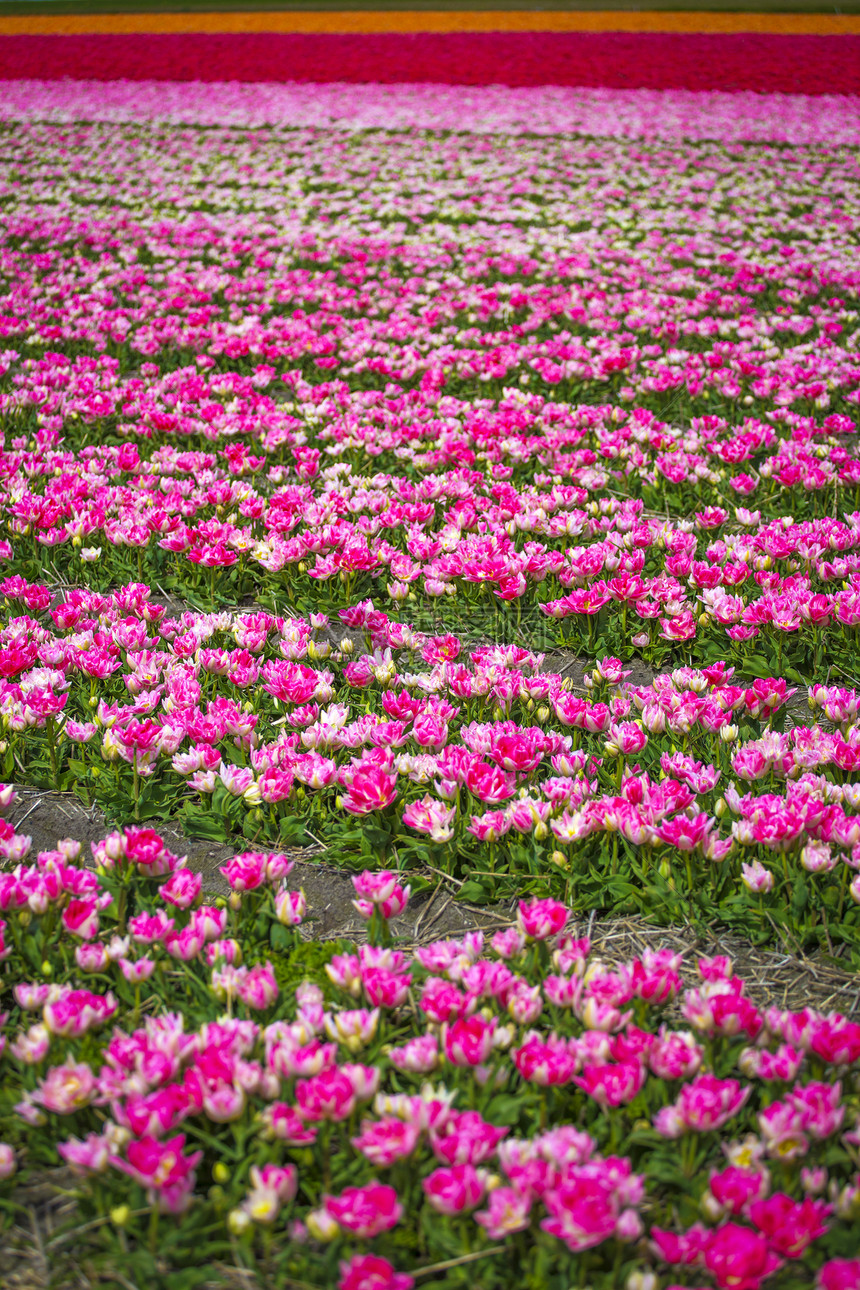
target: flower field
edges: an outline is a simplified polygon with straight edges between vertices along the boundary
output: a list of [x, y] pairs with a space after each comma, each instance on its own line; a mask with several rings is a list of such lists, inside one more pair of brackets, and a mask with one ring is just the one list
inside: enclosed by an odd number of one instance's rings
[[[550, 1289], [849, 1290], [860, 1286], [860, 1021], [753, 997], [728, 958], [655, 950], [611, 964], [592, 952], [583, 921], [626, 914], [693, 929], [728, 928], [752, 945], [818, 956], [848, 972], [860, 965], [860, 356], [857, 100], [670, 92], [282, 86], [167, 87], [33, 82], [9, 88], [0, 107], [0, 593], [4, 598], [0, 660], [0, 960], [0, 1222], [17, 1250], [28, 1186], [56, 1177], [74, 1200], [74, 1221], [49, 1247], [99, 1286], [250, 1284], [359, 1290]], [[307, 939], [308, 901], [288, 880], [298, 846], [353, 875], [362, 943]], [[69, 837], [37, 855], [18, 820], [14, 783], [72, 793], [110, 822], [90, 851]], [[398, 940], [397, 917], [440, 885], [472, 905], [513, 911], [503, 930], [413, 944]], [[167, 824], [233, 849], [216, 891], [164, 842]]]

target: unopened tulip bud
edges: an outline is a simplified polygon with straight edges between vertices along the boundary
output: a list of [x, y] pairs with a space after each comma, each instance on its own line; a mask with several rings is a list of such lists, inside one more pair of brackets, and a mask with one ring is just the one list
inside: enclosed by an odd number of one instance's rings
[[228, 1228], [231, 1233], [236, 1236], [241, 1236], [250, 1228], [252, 1221], [250, 1217], [244, 1210], [237, 1208], [230, 1212], [227, 1219]]
[[120, 1227], [126, 1226], [131, 1216], [131, 1210], [129, 1205], [123, 1204], [112, 1208], [109, 1213], [111, 1221], [115, 1226]]
[[738, 737], [738, 726], [734, 725], [728, 725], [722, 727], [720, 731], [720, 738], [723, 743], [732, 743], [736, 741]]
[[625, 1290], [659, 1290], [659, 1283], [656, 1274], [650, 1271], [642, 1271], [636, 1270], [629, 1275], [626, 1282]]
[[341, 1229], [335, 1219], [324, 1209], [318, 1209], [309, 1213], [305, 1218], [307, 1229], [312, 1238], [322, 1243], [329, 1243], [339, 1237]]
[[704, 1217], [709, 1221], [715, 1223], [719, 1222], [725, 1213], [725, 1209], [717, 1200], [708, 1189], [703, 1194], [700, 1200], [700, 1209]]
[[804, 1192], [808, 1195], [820, 1195], [825, 1191], [828, 1181], [828, 1172], [825, 1167], [801, 1168], [801, 1182]]

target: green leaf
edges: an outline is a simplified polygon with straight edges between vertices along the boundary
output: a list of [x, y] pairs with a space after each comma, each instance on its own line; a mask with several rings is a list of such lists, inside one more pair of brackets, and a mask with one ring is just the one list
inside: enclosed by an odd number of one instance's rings
[[467, 881], [460, 889], [458, 895], [460, 899], [468, 903], [477, 904], [485, 904], [490, 898], [488, 891], [481, 882], [472, 879]]
[[301, 844], [305, 839], [305, 828], [304, 823], [300, 817], [292, 817], [286, 820], [281, 821], [279, 831], [279, 841], [286, 843]]
[[216, 783], [212, 796], [212, 807], [213, 813], [218, 814], [225, 813], [229, 808], [231, 804], [235, 803], [237, 799], [227, 789], [222, 783]]
[[487, 1118], [493, 1123], [513, 1126], [518, 1122], [523, 1108], [523, 1101], [522, 1097], [506, 1094], [499, 1094], [492, 1099], [487, 1110]]
[[809, 893], [808, 886], [802, 874], [796, 878], [792, 892], [790, 903], [792, 911], [795, 915], [800, 916], [803, 914], [808, 904]]
[[184, 815], [184, 821], [185, 829], [189, 836], [217, 842], [225, 842], [229, 840], [230, 835], [223, 822], [213, 815], [187, 810]]
[[294, 930], [278, 922], [272, 922], [270, 929], [269, 936], [270, 944], [274, 950], [280, 950], [284, 951], [292, 947], [295, 939], [295, 935]]
[[758, 678], [771, 678], [773, 674], [773, 666], [761, 655], [751, 655], [745, 662], [743, 670]]
[[371, 845], [380, 847], [384, 846], [389, 842], [391, 835], [390, 830], [385, 828], [374, 826], [366, 826], [363, 831], [364, 836]]

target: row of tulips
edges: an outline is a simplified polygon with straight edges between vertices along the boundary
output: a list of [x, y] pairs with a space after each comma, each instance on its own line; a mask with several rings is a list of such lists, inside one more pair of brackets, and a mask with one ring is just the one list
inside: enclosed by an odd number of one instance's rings
[[761, 142], [794, 145], [855, 145], [860, 135], [854, 100], [834, 92], [814, 97], [736, 92], [700, 92], [591, 89], [544, 86], [516, 91], [501, 85], [476, 88], [416, 83], [405, 85], [318, 83], [312, 85], [232, 82], [228, 84], [72, 80], [34, 81], [19, 76], [5, 83], [0, 120], [22, 122], [50, 120], [54, 124], [106, 123], [132, 125], [154, 122], [166, 130], [184, 126], [254, 128], [262, 140], [273, 127], [396, 131], [428, 130], [498, 136], [573, 135], [594, 138], [638, 138], [651, 143], [718, 139], [727, 144]]
[[130, 32], [108, 28], [97, 33], [5, 33], [0, 50], [0, 74], [4, 79], [24, 77], [50, 80], [214, 82], [231, 94], [224, 82], [376, 82], [375, 89], [412, 82], [454, 87], [457, 96], [468, 86], [573, 86], [666, 89], [756, 91], [779, 95], [853, 95], [860, 89], [857, 67], [857, 36], [851, 32], [695, 31], [543, 31], [540, 17], [533, 21], [536, 30], [392, 31], [381, 14], [374, 29], [348, 33], [336, 30], [301, 32], [229, 30]]
[[[263, 612], [168, 615], [139, 583], [110, 596], [75, 591], [46, 617], [16, 616], [0, 634], [4, 649], [0, 700], [7, 774], [77, 791], [123, 822], [139, 822], [172, 812], [201, 837], [259, 839], [274, 845], [316, 838], [334, 859], [355, 865], [392, 858], [402, 868], [449, 872], [472, 900], [513, 892], [517, 883], [554, 884], [582, 909], [624, 907], [672, 918], [720, 916], [765, 937], [776, 929], [801, 944], [860, 945], [860, 856], [858, 692], [835, 684], [808, 687], [808, 709], [785, 722], [794, 690], [778, 677], [738, 684], [725, 663], [658, 674], [649, 684], [634, 684], [618, 658], [601, 659], [579, 688], [520, 645], [468, 648], [453, 634], [433, 638], [394, 621], [367, 601], [343, 612], [336, 633], [325, 615], [284, 619]], [[8, 579], [3, 589], [36, 607], [48, 592]], [[0, 838], [0, 852], [15, 861], [18, 842]]]

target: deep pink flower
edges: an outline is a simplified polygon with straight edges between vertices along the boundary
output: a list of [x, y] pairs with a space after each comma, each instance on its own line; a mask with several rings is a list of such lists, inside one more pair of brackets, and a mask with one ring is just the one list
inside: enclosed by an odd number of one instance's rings
[[750, 1206], [750, 1217], [753, 1224], [767, 1239], [771, 1248], [784, 1257], [794, 1259], [802, 1257], [809, 1245], [829, 1229], [826, 1220], [833, 1208], [823, 1202], [807, 1198], [798, 1203], [784, 1193], [776, 1193], [767, 1199], [757, 1200]]
[[325, 1196], [324, 1203], [326, 1211], [339, 1225], [360, 1239], [369, 1239], [396, 1226], [402, 1216], [403, 1208], [393, 1187], [379, 1183], [371, 1183], [363, 1187], [348, 1187], [338, 1196]]
[[187, 1207], [194, 1184], [196, 1166], [202, 1158], [202, 1150], [184, 1156], [185, 1134], [162, 1142], [147, 1136], [129, 1142], [125, 1160], [113, 1155], [110, 1162], [142, 1185], [151, 1197], [158, 1199], [159, 1206], [167, 1212], [180, 1213]]
[[415, 1283], [412, 1277], [402, 1273], [397, 1273], [391, 1264], [384, 1258], [371, 1254], [356, 1254], [347, 1262], [341, 1262], [338, 1290], [412, 1290]]
[[719, 1290], [758, 1290], [765, 1278], [780, 1266], [780, 1259], [769, 1247], [768, 1242], [764, 1237], [748, 1228], [732, 1223], [727, 1223], [714, 1231], [707, 1240], [703, 1253], [704, 1266], [712, 1275]]
[[471, 1164], [460, 1164], [436, 1169], [422, 1181], [422, 1187], [431, 1207], [439, 1213], [450, 1215], [459, 1214], [477, 1207], [484, 1195], [486, 1186], [485, 1180]]

